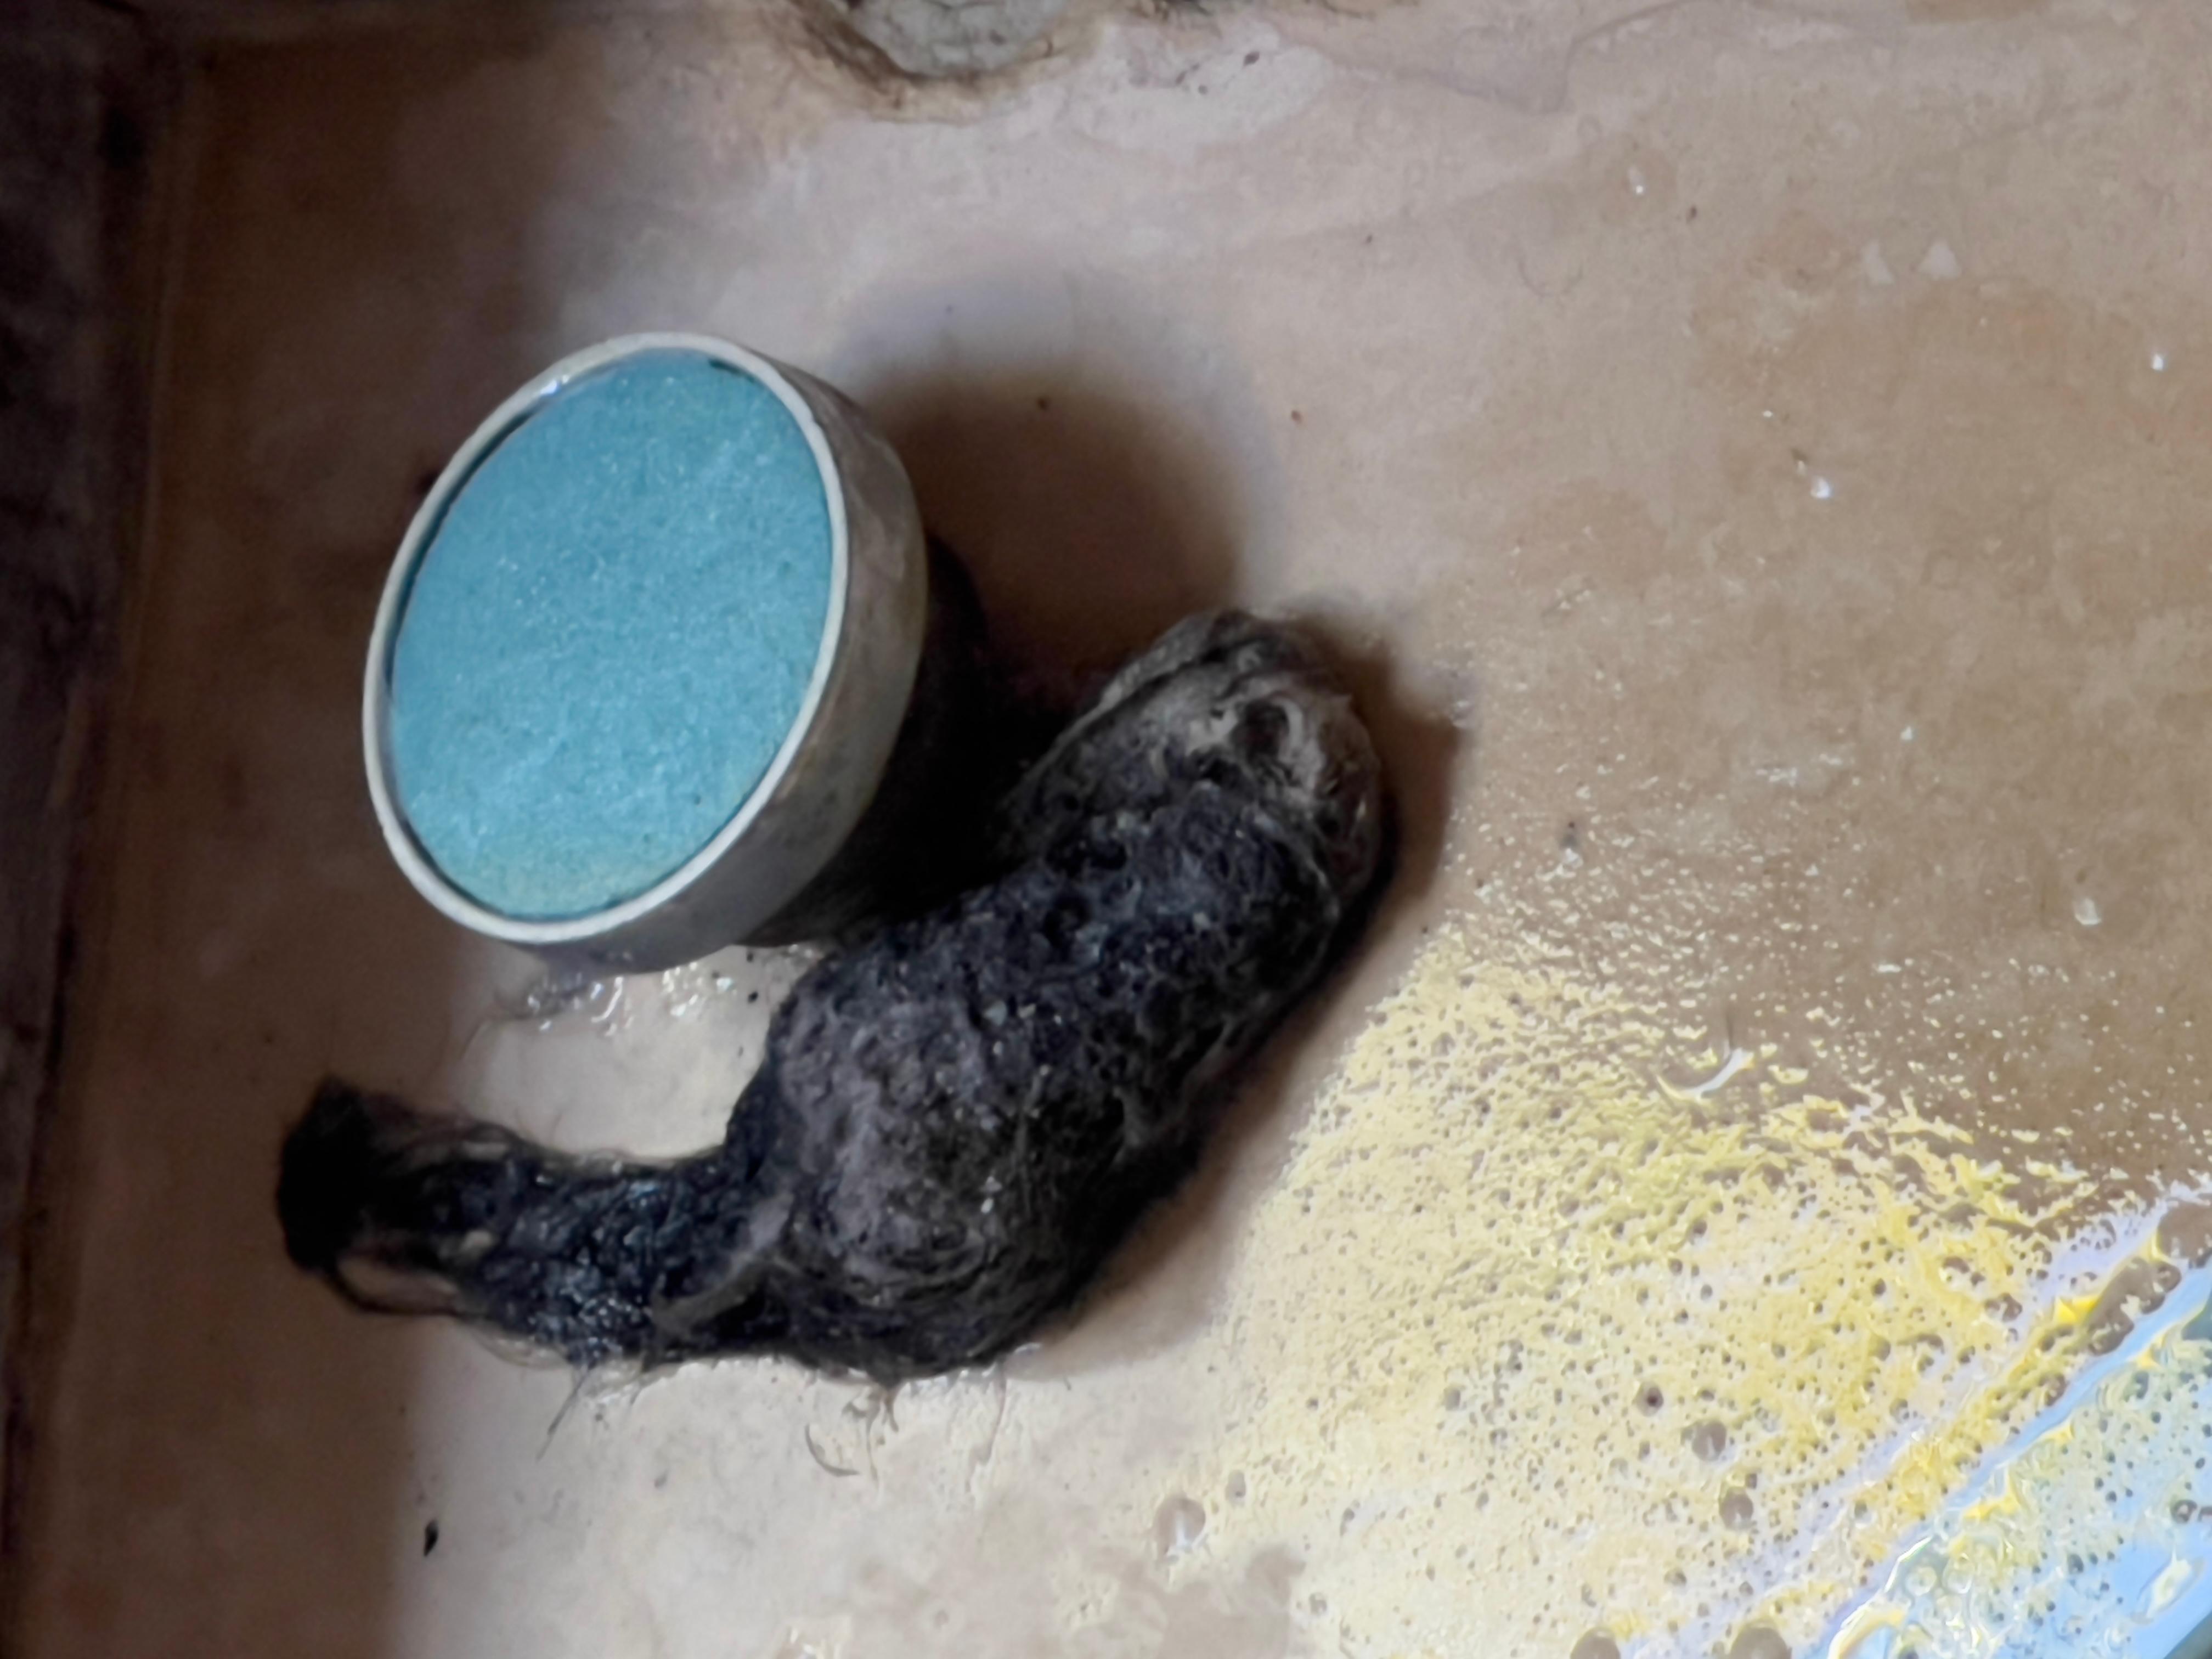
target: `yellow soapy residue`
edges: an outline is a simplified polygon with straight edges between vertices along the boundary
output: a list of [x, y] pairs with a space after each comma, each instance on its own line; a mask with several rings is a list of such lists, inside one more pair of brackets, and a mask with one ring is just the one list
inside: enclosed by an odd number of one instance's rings
[[1465, 932], [1435, 939], [1354, 1042], [1302, 1133], [1290, 1170], [1252, 1222], [1236, 1273], [1231, 1349], [1240, 1385], [1222, 1441], [1192, 1487], [1234, 1490], [1216, 1545], [1288, 1545], [1304, 1564], [1301, 1612], [1356, 1656], [1438, 1652], [1519, 1655], [1721, 1653], [1754, 1615], [1803, 1651], [1906, 1535], [1965, 1486], [1982, 1458], [2051, 1403], [2086, 1357], [2113, 1340], [2156, 1255], [2147, 1219], [2098, 1220], [2087, 1181], [2030, 1144], [1995, 1147], [1869, 1081], [1822, 1098], [1766, 1053], [1720, 1054], [1625, 995], [1552, 968], [1486, 963]]
[[1998, 1656], [2168, 1655], [2212, 1610], [2206, 1579], [2212, 1548], [2202, 1516], [2212, 1487], [2212, 1328], [2205, 1311], [2212, 1276], [2200, 1270], [2120, 1352], [2094, 1364], [2060, 1407], [1979, 1476], [1896, 1560], [1878, 1591], [1850, 1613], [1824, 1653], [1830, 1659], [1998, 1659]]

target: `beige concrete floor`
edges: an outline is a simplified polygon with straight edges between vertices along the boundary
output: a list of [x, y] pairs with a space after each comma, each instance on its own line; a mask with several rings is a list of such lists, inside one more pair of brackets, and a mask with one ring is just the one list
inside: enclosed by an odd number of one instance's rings
[[[896, 97], [857, 87], [756, 10], [362, 32], [214, 52], [194, 89], [161, 407], [154, 526], [105, 937], [76, 1063], [70, 1337], [40, 1449], [27, 1656], [1124, 1656], [1754, 1654], [1768, 1622], [1802, 1655], [1899, 1542], [2100, 1345], [2120, 1299], [2186, 1253], [2159, 1219], [2203, 1181], [2212, 879], [2198, 848], [2212, 786], [2212, 115], [2201, 90], [2212, 27], [2183, 0], [1563, 6], [1431, 0], [1372, 9], [1252, 6], [1104, 24], [1010, 83]], [[585, 1387], [448, 1328], [370, 1321], [286, 1267], [270, 1206], [276, 1139], [325, 1069], [486, 1112], [567, 1145], [672, 1152], [713, 1135], [793, 963], [732, 957], [537, 1017], [530, 964], [456, 935], [412, 897], [376, 842], [356, 750], [358, 671], [377, 586], [420, 486], [485, 410], [543, 363], [597, 337], [654, 326], [716, 331], [837, 380], [878, 412], [1004, 625], [1054, 661], [1095, 665], [1192, 605], [1231, 598], [1324, 617], [1353, 651], [1407, 805], [1407, 867], [1363, 953], [1270, 1057], [1206, 1163], [1073, 1325], [993, 1371], [879, 1395], [763, 1362]]]

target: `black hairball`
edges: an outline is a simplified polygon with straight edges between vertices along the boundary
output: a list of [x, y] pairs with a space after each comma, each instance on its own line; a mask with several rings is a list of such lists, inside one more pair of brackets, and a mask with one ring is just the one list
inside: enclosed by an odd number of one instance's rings
[[774, 1018], [764, 1059], [718, 1148], [665, 1165], [567, 1158], [484, 1123], [432, 1116], [334, 1081], [325, 1084], [283, 1148], [277, 1203], [291, 1258], [368, 1309], [451, 1314], [539, 1344], [580, 1364], [768, 1352], [890, 1380], [957, 1367], [1000, 1354], [1072, 1297], [1134, 1219], [1187, 1167], [1220, 1083], [1316, 978], [1349, 931], [1379, 868], [1382, 814], [1379, 763], [1343, 689], [1304, 635], [1280, 625], [1223, 612], [1187, 620], [1123, 669], [1013, 790], [996, 816], [990, 882], [829, 957], [802, 979]]

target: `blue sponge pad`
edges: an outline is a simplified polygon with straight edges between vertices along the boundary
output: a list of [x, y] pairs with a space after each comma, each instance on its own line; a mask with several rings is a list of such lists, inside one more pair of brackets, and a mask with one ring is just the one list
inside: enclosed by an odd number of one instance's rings
[[520, 920], [574, 918], [635, 896], [678, 870], [731, 819], [764, 775], [800, 710], [823, 636], [831, 586], [832, 533], [822, 476], [804, 433], [772, 390], [743, 372], [698, 354], [671, 350], [630, 358], [565, 386], [515, 428], [475, 469], [436, 530], [408, 592], [389, 660], [389, 754], [398, 798], [421, 846], [448, 880], [491, 910]]

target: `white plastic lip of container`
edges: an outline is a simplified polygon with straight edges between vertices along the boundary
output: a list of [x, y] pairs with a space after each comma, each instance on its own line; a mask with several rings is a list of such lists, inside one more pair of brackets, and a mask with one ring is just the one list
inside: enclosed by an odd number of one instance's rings
[[[830, 862], [872, 799], [901, 730], [920, 667], [928, 608], [928, 575], [922, 526], [912, 487], [895, 452], [856, 407], [828, 385], [717, 337], [685, 333], [647, 333], [613, 338], [563, 358], [505, 400], [455, 453], [421, 504], [404, 535], [382, 592], [368, 650], [362, 710], [363, 738], [371, 799], [387, 846], [414, 887], [441, 913], [474, 932], [556, 960], [629, 973], [672, 967], [744, 939], [795, 897]], [[671, 351], [702, 355], [747, 374], [776, 395], [804, 434], [820, 473], [830, 511], [832, 570], [828, 612], [811, 677], [796, 718], [761, 781], [720, 832], [671, 874], [633, 898], [571, 919], [523, 921], [484, 906], [444, 877], [413, 832], [393, 780], [389, 737], [391, 659], [414, 575], [457, 493], [496, 443], [569, 384], [638, 355]]]

